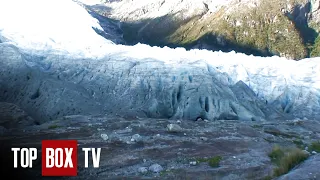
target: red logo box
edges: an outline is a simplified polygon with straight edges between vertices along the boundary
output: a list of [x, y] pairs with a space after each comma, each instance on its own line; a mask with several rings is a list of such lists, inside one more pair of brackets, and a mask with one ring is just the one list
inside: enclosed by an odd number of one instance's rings
[[42, 143], [42, 176], [77, 176], [77, 141], [75, 140], [43, 140]]

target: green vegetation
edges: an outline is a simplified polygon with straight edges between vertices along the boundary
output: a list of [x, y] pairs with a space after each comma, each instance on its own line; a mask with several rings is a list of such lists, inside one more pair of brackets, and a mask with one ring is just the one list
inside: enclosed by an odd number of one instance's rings
[[287, 173], [293, 168], [297, 165], [299, 164], [308, 158], [308, 155], [304, 152], [298, 149], [296, 149], [291, 152], [290, 152], [285, 156], [281, 159], [279, 166], [279, 167], [274, 170], [274, 172], [275, 176], [279, 176]]
[[[258, 55], [279, 55], [294, 59], [301, 59], [308, 56], [308, 52], [303, 39], [295, 25], [285, 13], [281, 12], [281, 9], [286, 6], [286, 2], [275, 0], [263, 0], [259, 6], [237, 11], [239, 13], [228, 14], [223, 6], [218, 12], [203, 20], [199, 18], [185, 24], [174, 33], [170, 38], [173, 43], [188, 45], [195, 45], [199, 41], [203, 42], [206, 44], [221, 48], [230, 49], [240, 52], [251, 53]], [[291, 4], [295, 5], [300, 2], [292, 1]]]
[[308, 149], [310, 152], [315, 151], [318, 153], [320, 153], [320, 141], [316, 141], [318, 142], [312, 142], [310, 146], [309, 145]]
[[160, 176], [167, 176], [175, 174], [177, 174], [182, 170], [178, 169], [166, 169], [168, 170], [164, 170], [159, 173]]
[[284, 149], [278, 146], [275, 146], [271, 152], [270, 151], [269, 156], [272, 162], [278, 166], [274, 169], [273, 176], [273, 177], [277, 177], [287, 173], [293, 168], [297, 165], [301, 163], [308, 158], [309, 155], [303, 151], [299, 149], [295, 148], [288, 149]]
[[215, 157], [207, 158], [198, 158], [196, 161], [198, 162], [196, 163], [207, 162], [209, 166], [214, 167], [219, 167], [220, 162], [222, 159], [222, 157], [220, 156], [213, 156]]
[[319, 57], [320, 55], [320, 34], [315, 41], [315, 43], [313, 47], [312, 46], [312, 50], [310, 56], [313, 57]]
[[47, 128], [50, 129], [55, 129], [61, 127], [57, 125], [51, 125]]
[[301, 139], [296, 139], [298, 140], [293, 140], [293, 143], [298, 147], [296, 148], [303, 149], [304, 149], [305, 145], [306, 146]]
[[298, 147], [296, 148], [303, 149], [306, 147], [308, 147], [308, 152], [310, 152], [310, 154], [313, 150], [314, 151], [318, 153], [320, 153], [320, 141], [315, 141], [310, 144], [309, 145], [304, 143], [301, 139], [299, 139], [291, 141]]
[[254, 128], [262, 128], [264, 126], [260, 125], [254, 125], [250, 127]]
[[[314, 33], [309, 34], [314, 28], [304, 24], [296, 24], [292, 15], [283, 11], [289, 4], [293, 7], [306, 3], [302, 0], [290, 0], [289, 2], [280, 0], [262, 0], [258, 6], [254, 7], [243, 7], [238, 9], [233, 13], [229, 13], [227, 7], [221, 7], [217, 12], [210, 14], [206, 14], [206, 19], [201, 15], [197, 15], [188, 19], [182, 20], [177, 19], [174, 15], [168, 15], [154, 19], [145, 20], [137, 24], [133, 23], [128, 25], [123, 25], [124, 37], [128, 43], [143, 42], [152, 45], [176, 47], [179, 46], [189, 48], [200, 45], [204, 45], [207, 47], [213, 47], [225, 51], [233, 50], [244, 53], [264, 56], [277, 55], [297, 60], [311, 56], [320, 56], [320, 40], [319, 36], [314, 46]], [[159, 29], [165, 29], [160, 32]]]
[[220, 162], [222, 159], [222, 157], [220, 156], [215, 156], [217, 157], [210, 158], [208, 161], [209, 166], [214, 167], [219, 167]]
[[279, 10], [284, 5], [279, 1], [261, 1], [262, 4], [256, 8], [250, 9], [246, 12], [240, 14], [234, 14], [230, 16], [228, 21], [221, 21], [219, 31], [224, 32], [223, 36], [230, 42], [241, 45], [244, 47], [256, 49], [261, 51], [261, 53], [267, 54], [269, 53], [295, 59], [301, 59], [307, 56], [307, 51], [303, 44], [303, 40], [291, 20]]
[[279, 163], [281, 159], [285, 154], [283, 150], [278, 146], [275, 146], [272, 150], [268, 155], [273, 163], [278, 164], [279, 164]]
[[298, 135], [291, 133], [282, 132], [276, 129], [272, 130], [274, 129], [265, 129], [264, 132], [270, 134], [274, 135], [275, 136], [281, 136], [287, 138], [300, 138]]
[[273, 179], [272, 176], [267, 176], [262, 179], [263, 180], [272, 180]]

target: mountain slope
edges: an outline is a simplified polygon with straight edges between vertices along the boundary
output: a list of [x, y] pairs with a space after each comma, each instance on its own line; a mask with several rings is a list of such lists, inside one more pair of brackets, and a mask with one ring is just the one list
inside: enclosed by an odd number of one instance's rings
[[[109, 8], [107, 15], [108, 17], [122, 21], [123, 23], [124, 38], [130, 43], [140, 42], [155, 45], [181, 46], [189, 48], [201, 48], [228, 51], [235, 50], [235, 51], [264, 56], [277, 55], [291, 59], [301, 59], [310, 56], [311, 48], [318, 34], [320, 25], [319, 18], [319, 12], [317, 1], [302, 0], [293, 0], [289, 1], [285, 0], [241, 0], [216, 1], [204, 0], [198, 1], [188, 0], [182, 1], [176, 0], [170, 1], [158, 0], [148, 1], [134, 0], [132, 1], [116, 1], [106, 2], [105, 6]], [[106, 11], [97, 9], [97, 12], [102, 13]]]

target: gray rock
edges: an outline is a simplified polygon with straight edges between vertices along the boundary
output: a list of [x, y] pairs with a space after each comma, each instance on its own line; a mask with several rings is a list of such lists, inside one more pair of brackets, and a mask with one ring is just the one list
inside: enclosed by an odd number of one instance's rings
[[148, 168], [146, 167], [139, 167], [138, 170], [138, 172], [144, 174], [148, 172]]
[[167, 127], [167, 131], [170, 132], [181, 132], [183, 130], [179, 125], [175, 124], [168, 124]]
[[309, 154], [311, 153], [306, 150], [302, 150], [303, 152], [304, 153], [308, 155], [311, 155]]
[[3, 134], [7, 132], [8, 131], [5, 127], [1, 126], [0, 127], [0, 134]]
[[159, 172], [163, 171], [163, 167], [161, 165], [157, 164], [154, 164], [149, 167], [149, 171], [151, 171], [155, 173], [159, 173]]
[[310, 152], [313, 154], [317, 154], [317, 152], [315, 151]]
[[[137, 121], [129, 119], [115, 119], [114, 117], [88, 116], [81, 118], [77, 116], [73, 116], [67, 121], [64, 117], [53, 122], [57, 124], [72, 122], [72, 127], [82, 127], [71, 131], [66, 128], [71, 126], [63, 126], [57, 131], [48, 133], [47, 128], [38, 131], [38, 127], [20, 128], [26, 132], [19, 131], [11, 131], [1, 136], [2, 139], [9, 139], [13, 137], [20, 138], [16, 143], [18, 146], [22, 141], [26, 145], [36, 147], [41, 140], [49, 138], [53, 135], [60, 140], [70, 135], [79, 141], [80, 145], [84, 145], [88, 147], [100, 147], [107, 142], [112, 141], [102, 149], [101, 158], [101, 164], [112, 167], [104, 170], [93, 168], [83, 169], [82, 167], [79, 172], [80, 179], [100, 179], [95, 175], [99, 174], [99, 177], [105, 176], [109, 179], [127, 179], [127, 177], [132, 177], [132, 179], [153, 179], [161, 174], [149, 171], [149, 166], [155, 163], [163, 165], [163, 169], [160, 179], [173, 179], [172, 175], [178, 179], [185, 179], [185, 173], [192, 179], [225, 179], [231, 180], [236, 179], [248, 179], [248, 177], [265, 177], [273, 172], [274, 166], [270, 161], [268, 154], [272, 149], [276, 142], [282, 145], [292, 147], [292, 137], [280, 136], [274, 136], [274, 141], [270, 142], [265, 140], [265, 135], [271, 135], [262, 131], [263, 126], [275, 126], [281, 131], [288, 129], [297, 133], [302, 137], [313, 128], [316, 133], [320, 133], [320, 121], [310, 120], [302, 126], [294, 126], [290, 123], [276, 120], [267, 122], [266, 124], [249, 121], [248, 122], [238, 121], [217, 121], [206, 123], [196, 123], [193, 121], [183, 121], [183, 129], [186, 130], [187, 136], [183, 136], [184, 131], [178, 135], [163, 132], [165, 126], [173, 122], [173, 120], [165, 119], [156, 119], [142, 118]], [[204, 174], [202, 170], [209, 168], [207, 163], [202, 163], [194, 165], [195, 158], [210, 158], [219, 154], [223, 155], [223, 161], [221, 161], [221, 168], [229, 166], [221, 171], [214, 170]], [[146, 143], [144, 144], [136, 144], [130, 141], [134, 134], [140, 134]], [[309, 139], [302, 138], [306, 143], [315, 141], [320, 138], [316, 134], [312, 134]], [[147, 167], [148, 172], [144, 174], [138, 172], [139, 167]], [[103, 141], [100, 136], [103, 132], [109, 136], [108, 141]], [[79, 119], [89, 119], [92, 126], [87, 125], [88, 122], [83, 121], [79, 124]], [[105, 127], [106, 131], [102, 132], [97, 132], [97, 128]], [[202, 141], [200, 137], [207, 137], [208, 141]], [[128, 131], [126, 127], [132, 127], [132, 132]], [[155, 138], [157, 133], [161, 134], [159, 138]], [[137, 123], [142, 125], [139, 129]], [[253, 128], [257, 124], [261, 126]], [[97, 142], [97, 138], [101, 140], [101, 142]], [[34, 169], [29, 169], [33, 173]], [[179, 172], [174, 170], [179, 168]], [[229, 175], [234, 173], [234, 177]], [[129, 144], [125, 144], [128, 140]], [[11, 158], [8, 162], [12, 162]], [[145, 172], [145, 169], [140, 171]], [[120, 140], [113, 140], [117, 138]]]
[[0, 126], [2, 126], [6, 128], [6, 129], [22, 127], [31, 126], [36, 124], [34, 119], [29, 116], [25, 111], [16, 105], [11, 103], [1, 102], [0, 103]]
[[273, 125], [266, 125], [266, 127], [265, 125], [263, 129], [264, 131], [265, 132], [273, 135], [277, 134], [281, 134], [281, 131], [278, 129], [279, 128]]
[[101, 138], [105, 141], [107, 141], [109, 138], [107, 134], [101, 134]]
[[312, 10], [310, 11], [314, 12], [320, 10], [320, 1], [316, 0], [311, 0], [311, 4]]
[[[105, 38], [110, 40], [115, 43], [120, 44], [124, 44], [125, 42], [123, 38], [122, 30], [121, 29], [118, 24], [111, 21], [100, 14], [100, 13], [93, 11], [90, 6], [86, 6], [86, 8], [90, 9], [90, 13], [92, 17], [96, 18], [103, 29], [103, 31], [100, 30], [96, 28], [93, 29], [97, 32], [96, 33], [104, 37]], [[77, 2], [81, 4], [83, 4], [79, 2], [79, 1]]]
[[203, 141], [207, 141], [209, 139], [205, 137], [201, 137], [199, 138]]
[[131, 138], [131, 141], [134, 142], [141, 142], [142, 141], [142, 137], [138, 134], [134, 134]]
[[196, 118], [196, 121], [200, 121], [204, 120], [200, 117]]

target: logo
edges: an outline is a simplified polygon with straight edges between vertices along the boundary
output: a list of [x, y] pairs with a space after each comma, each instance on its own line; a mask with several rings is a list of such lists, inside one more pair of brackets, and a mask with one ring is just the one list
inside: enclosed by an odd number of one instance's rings
[[[18, 164], [23, 168], [32, 168], [33, 161], [37, 159], [37, 149], [35, 148], [11, 148], [11, 149], [14, 153], [14, 168], [18, 168]], [[20, 163], [18, 163], [18, 153], [20, 156]]]
[[77, 176], [77, 141], [75, 140], [43, 140], [42, 143], [42, 176]]
[[[42, 176], [77, 176], [78, 160], [78, 145], [77, 140], [43, 140], [42, 143]], [[38, 159], [38, 155], [37, 148], [20, 148], [16, 147], [11, 149], [13, 152], [14, 157], [13, 162], [14, 168], [33, 168], [33, 162]], [[79, 155], [84, 155], [84, 168], [99, 168], [100, 160], [101, 148], [97, 148], [83, 147], [82, 150], [83, 153]], [[90, 158], [93, 161], [90, 164]]]

